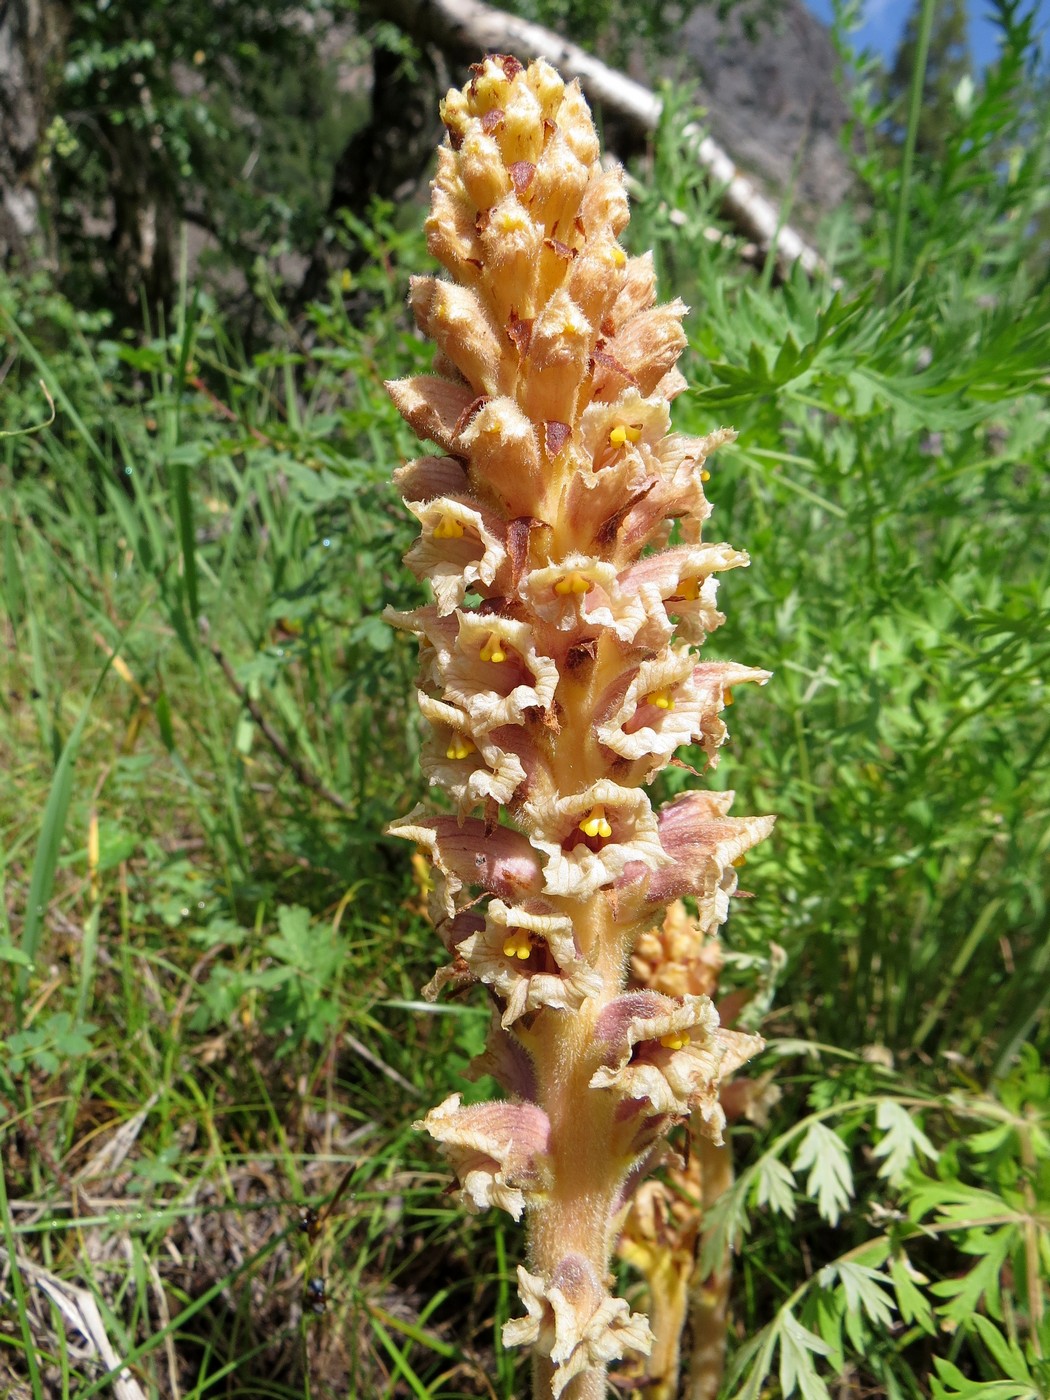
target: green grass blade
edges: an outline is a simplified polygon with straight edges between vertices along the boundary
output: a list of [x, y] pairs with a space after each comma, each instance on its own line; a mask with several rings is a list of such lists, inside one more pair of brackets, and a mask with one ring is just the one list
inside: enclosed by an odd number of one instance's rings
[[123, 1357], [118, 1367], [98, 1377], [81, 1392], [77, 1400], [87, 1400], [107, 1389], [125, 1367], [131, 1367], [142, 1357], [157, 1349], [169, 1335], [179, 1335], [192, 1318], [203, 1311], [238, 1279], [260, 1264], [284, 1242], [293, 1231], [289, 1230], [275, 1236], [246, 1258], [232, 1270], [212, 1284], [207, 1289], [144, 1341], [133, 1348]]
[[375, 1332], [398, 1372], [406, 1382], [414, 1395], [420, 1400], [432, 1400], [431, 1392], [418, 1377], [401, 1350], [379, 1320], [377, 1310], [374, 1306], [370, 1311], [372, 1325]]
[[987, 903], [976, 920], [953, 961], [949, 974], [944, 980], [939, 991], [914, 1037], [914, 1044], [917, 1048], [923, 1044], [937, 1023], [949, 998], [957, 994], [959, 981], [994, 918], [999, 914], [1003, 901], [997, 897]]
[[189, 486], [189, 462], [185, 451], [176, 449], [168, 459], [173, 475], [173, 494], [183, 568], [182, 579], [187, 609], [191, 622], [196, 622], [199, 615], [198, 574], [196, 555], [196, 533], [192, 501]]
[[25, 1284], [17, 1260], [17, 1236], [10, 1213], [4, 1172], [0, 1169], [0, 1217], [10, 1269], [10, 1286], [13, 1293], [19, 1328], [23, 1344], [23, 1353], [29, 1374], [33, 1400], [44, 1400], [44, 1393], [36, 1353], [36, 1347], [28, 1319]]
[[[73, 771], [85, 725], [98, 690], [97, 686], [84, 706], [58, 760], [45, 809], [32, 870], [22, 935], [21, 949], [33, 965], [36, 961], [44, 925], [44, 915], [51, 896], [67, 816], [72, 795]], [[31, 968], [27, 966], [20, 971], [16, 985], [16, 1014], [21, 1027], [23, 1009]]]
[[[119, 644], [111, 653], [99, 674], [56, 764], [37, 843], [27, 900], [21, 948], [32, 964], [36, 961], [44, 925], [44, 916], [51, 895], [73, 789], [74, 767], [88, 717], [114, 659], [120, 649]], [[16, 1015], [21, 1028], [25, 996], [31, 972], [31, 966], [21, 969], [16, 986]], [[137, 621], [137, 615], [122, 635], [122, 644]]]
[[911, 177], [924, 89], [929, 48], [937, 0], [922, 0], [922, 4], [909, 99], [908, 121], [901, 161], [897, 207], [888, 280], [890, 295], [895, 295], [902, 288], [903, 276], [904, 244], [908, 225]]
[[31, 360], [41, 377], [41, 382], [49, 396], [70, 419], [95, 462], [105, 470], [109, 469], [110, 464], [60, 383], [52, 373], [48, 365], [14, 317], [0, 308], [0, 313], [4, 318], [6, 328], [26, 355]]
[[49, 427], [54, 423], [56, 415], [55, 403], [45, 383], [41, 379], [40, 386], [50, 407], [50, 415], [47, 419], [35, 424], [12, 430], [0, 430], [0, 440], [38, 433]]
[[0, 582], [3, 592], [4, 606], [13, 633], [17, 635], [23, 621], [25, 610], [25, 587], [14, 524], [11, 519], [6, 519], [3, 526], [3, 568]]

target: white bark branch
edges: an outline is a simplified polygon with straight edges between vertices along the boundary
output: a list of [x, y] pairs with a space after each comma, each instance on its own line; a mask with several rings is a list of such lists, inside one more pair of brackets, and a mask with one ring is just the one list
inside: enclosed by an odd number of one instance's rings
[[[478, 0], [366, 0], [367, 7], [375, 16], [391, 21], [420, 40], [476, 61], [487, 52], [506, 52], [525, 62], [538, 56], [549, 60], [565, 78], [578, 78], [587, 96], [647, 137], [657, 128], [663, 105], [653, 92], [548, 29], [492, 8]], [[740, 232], [755, 241], [764, 252], [774, 247], [782, 271], [798, 260], [810, 276], [825, 268], [820, 255], [792, 227], [782, 223], [779, 208], [738, 172], [730, 156], [694, 122], [684, 129], [696, 156], [714, 184], [721, 187], [722, 212]]]

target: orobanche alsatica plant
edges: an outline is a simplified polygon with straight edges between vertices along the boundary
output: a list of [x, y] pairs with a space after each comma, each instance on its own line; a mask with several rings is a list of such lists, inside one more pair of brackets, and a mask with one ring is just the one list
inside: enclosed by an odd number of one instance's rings
[[771, 817], [730, 818], [731, 793], [692, 790], [655, 810], [645, 788], [682, 745], [700, 744], [712, 765], [727, 732], [719, 715], [734, 686], [769, 674], [738, 664], [698, 660], [696, 650], [723, 619], [715, 608], [716, 574], [749, 562], [728, 544], [703, 541], [705, 457], [732, 433], [694, 439], [669, 432], [669, 403], [686, 385], [675, 364], [685, 344], [682, 303], [656, 306], [652, 257], [628, 257], [617, 241], [629, 218], [621, 170], [603, 169], [590, 112], [576, 84], [565, 85], [550, 65], [490, 56], [441, 107], [446, 129], [426, 227], [429, 247], [450, 276], [414, 278], [410, 300], [418, 325], [439, 347], [434, 373], [389, 384], [396, 407], [420, 437], [442, 449], [400, 468], [396, 483], [422, 531], [406, 562], [433, 586], [434, 604], [392, 618], [420, 638], [420, 707], [430, 727], [423, 767], [455, 812], [429, 815], [421, 807], [391, 828], [425, 849], [435, 869], [431, 914], [452, 960], [430, 985], [486, 983], [495, 1007], [492, 1032], [478, 1071], [495, 1075], [506, 1101], [465, 1105], [457, 1093], [431, 1111], [423, 1124], [452, 1162], [468, 1210], [496, 1206], [527, 1222], [529, 1266], [518, 1271], [525, 1316], [506, 1324], [504, 1342], [535, 1348], [535, 1396], [586, 1400], [605, 1395], [607, 1362], [651, 1345], [649, 1323], [609, 1290], [609, 1258], [632, 1189], [664, 1155], [667, 1130], [692, 1115], [716, 1143], [722, 1136], [719, 1084], [762, 1045], [757, 1037], [724, 1029], [708, 996], [625, 989], [635, 940], [661, 922], [666, 903], [685, 894], [697, 903], [699, 937], [725, 920], [741, 856], [771, 830]]

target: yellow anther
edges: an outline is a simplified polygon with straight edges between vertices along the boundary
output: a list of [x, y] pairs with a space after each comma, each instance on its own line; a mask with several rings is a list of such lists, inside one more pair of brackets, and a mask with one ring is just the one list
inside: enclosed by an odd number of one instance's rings
[[672, 689], [666, 687], [652, 692], [645, 696], [645, 702], [666, 711], [672, 711], [675, 707]]
[[580, 821], [579, 828], [589, 837], [609, 838], [612, 834], [612, 829], [604, 814], [604, 807], [601, 803], [592, 807], [587, 817]]
[[711, 478], [711, 475], [709, 471], [705, 469], [702, 469], [700, 476], [701, 481], [704, 483], [708, 482]]
[[475, 746], [469, 738], [458, 732], [454, 732], [446, 750], [446, 757], [451, 760], [460, 760], [466, 757], [475, 750]]
[[528, 227], [529, 221], [522, 209], [518, 208], [504, 208], [500, 212], [496, 221], [498, 231], [504, 234], [517, 233]]
[[433, 531], [433, 539], [440, 540], [458, 538], [464, 536], [464, 529], [461, 523], [447, 512], [442, 514], [440, 519]]
[[731, 688], [727, 688], [724, 692], [723, 699], [723, 703], [726, 707], [730, 706], [734, 703], [734, 699]]
[[531, 944], [527, 932], [520, 930], [510, 930], [507, 935], [502, 946], [503, 955], [509, 958], [516, 958], [523, 961], [528, 959], [531, 954]]
[[735, 868], [742, 868], [746, 863], [746, 859], [744, 855], [736, 857], [732, 862], [732, 866]]
[[619, 269], [624, 267], [627, 260], [626, 255], [623, 249], [617, 245], [614, 248], [612, 258], [614, 266]]
[[609, 439], [610, 445], [616, 448], [621, 448], [628, 442], [635, 444], [640, 440], [642, 433], [641, 427], [624, 424], [620, 424], [611, 429], [609, 433]]
[[661, 1037], [659, 1042], [662, 1047], [675, 1051], [680, 1050], [690, 1043], [690, 1037], [687, 1031], [673, 1031]]
[[591, 590], [593, 583], [582, 573], [578, 571], [572, 571], [555, 582], [554, 591], [557, 595], [562, 596], [585, 594]]
[[680, 580], [677, 587], [675, 596], [688, 601], [696, 601], [699, 597], [699, 580], [696, 578], [689, 578]]
[[592, 334], [592, 329], [589, 322], [583, 317], [582, 313], [576, 311], [568, 310], [560, 319], [559, 331], [562, 336], [571, 340], [579, 340]]
[[504, 662], [507, 658], [507, 653], [497, 632], [491, 632], [480, 650], [480, 658], [484, 661], [490, 661], [497, 664]]

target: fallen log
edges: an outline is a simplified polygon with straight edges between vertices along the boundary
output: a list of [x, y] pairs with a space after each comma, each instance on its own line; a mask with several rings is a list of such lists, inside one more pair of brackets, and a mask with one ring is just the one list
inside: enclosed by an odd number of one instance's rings
[[[507, 52], [525, 63], [538, 56], [549, 60], [565, 78], [578, 78], [588, 99], [601, 105], [618, 119], [646, 138], [656, 130], [663, 109], [659, 98], [648, 88], [611, 67], [549, 29], [501, 11], [478, 0], [365, 0], [364, 11], [394, 23], [420, 43], [434, 45], [456, 62], [475, 61], [488, 52]], [[781, 273], [798, 261], [810, 276], [825, 269], [821, 256], [797, 231], [782, 221], [779, 208], [738, 171], [730, 156], [694, 122], [684, 128], [696, 157], [715, 185], [721, 187], [722, 214], [764, 253], [773, 248]]]

